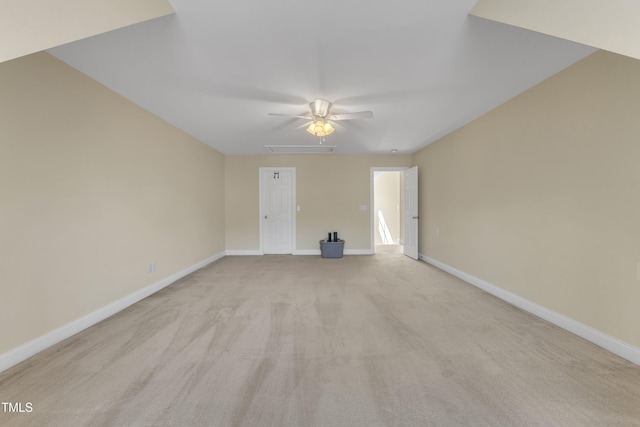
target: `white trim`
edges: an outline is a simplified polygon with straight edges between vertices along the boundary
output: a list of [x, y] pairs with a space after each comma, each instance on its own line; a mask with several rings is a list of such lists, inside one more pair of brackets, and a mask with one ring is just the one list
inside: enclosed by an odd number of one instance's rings
[[613, 353], [637, 365], [640, 365], [640, 349], [582, 323], [565, 316], [491, 284], [483, 280], [470, 275], [433, 259], [420, 254], [418, 258], [453, 275], [513, 305], [552, 323]]
[[[258, 250], [227, 250], [226, 253], [227, 256], [261, 256], [265, 254]], [[321, 256], [321, 249], [296, 249], [292, 255], [297, 256]], [[369, 249], [345, 249], [343, 252], [344, 255], [373, 255], [373, 252]]]
[[[343, 255], [371, 255], [374, 253], [367, 249], [343, 249]], [[292, 255], [306, 256], [310, 255], [314, 255], [321, 256], [321, 249], [306, 249], [304, 250], [296, 250]]]
[[174, 274], [132, 293], [82, 317], [68, 323], [0, 355], [0, 372], [8, 369], [44, 350], [90, 327], [153, 294], [178, 280], [211, 263], [224, 257], [226, 253], [222, 252]]
[[296, 235], [297, 225], [296, 221], [297, 217], [297, 206], [296, 167], [259, 167], [259, 233], [260, 255], [264, 254], [262, 220], [263, 216], [262, 195], [262, 171], [274, 171], [283, 170], [292, 172], [292, 190], [291, 207], [292, 211], [291, 234], [291, 254], [296, 253], [297, 237]]
[[344, 255], [372, 255], [375, 253], [370, 249], [345, 249], [343, 252]]
[[259, 256], [264, 255], [262, 251], [260, 250], [226, 250], [226, 255], [229, 256], [254, 256], [258, 255]]
[[[400, 172], [408, 169], [408, 167], [377, 167], [373, 166], [375, 167], [370, 167], [370, 208], [369, 206], [370, 214], [370, 251], [366, 254], [375, 254], [375, 227], [374, 196], [374, 192], [375, 172], [396, 171]], [[404, 213], [404, 207], [400, 207], [402, 208], [402, 216]]]
[[300, 249], [302, 250], [298, 250], [294, 251], [293, 255], [299, 255], [303, 256], [312, 255], [321, 255], [321, 250], [319, 249]]

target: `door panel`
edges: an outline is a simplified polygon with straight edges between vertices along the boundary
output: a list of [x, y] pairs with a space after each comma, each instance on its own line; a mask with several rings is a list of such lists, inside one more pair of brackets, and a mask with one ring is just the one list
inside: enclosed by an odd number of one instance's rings
[[404, 254], [414, 259], [418, 259], [418, 224], [419, 220], [418, 203], [418, 166], [405, 170], [404, 173], [404, 220], [405, 229], [404, 244]]
[[293, 178], [294, 174], [292, 170], [278, 169], [261, 169], [261, 229], [263, 254], [291, 254], [293, 250], [293, 214], [294, 210], [293, 201]]

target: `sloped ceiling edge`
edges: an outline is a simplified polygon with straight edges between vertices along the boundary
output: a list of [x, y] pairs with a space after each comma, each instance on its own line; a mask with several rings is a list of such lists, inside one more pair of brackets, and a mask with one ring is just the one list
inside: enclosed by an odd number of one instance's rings
[[471, 11], [471, 15], [553, 36], [631, 57], [640, 60], [640, 27], [637, 20], [640, 15], [640, 2], [632, 0], [479, 0]]
[[0, 62], [6, 61], [40, 51], [137, 23], [174, 13], [176, 12], [167, 0], [66, 0], [53, 2], [49, 0], [3, 0], [0, 16]]

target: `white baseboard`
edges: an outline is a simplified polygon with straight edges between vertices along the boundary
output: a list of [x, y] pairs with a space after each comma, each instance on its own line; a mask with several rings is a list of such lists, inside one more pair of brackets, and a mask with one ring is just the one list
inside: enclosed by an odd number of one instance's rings
[[229, 256], [249, 256], [264, 255], [262, 251], [260, 250], [226, 250], [226, 255]]
[[304, 256], [311, 255], [317, 255], [317, 256], [321, 255], [321, 250], [319, 249], [304, 249], [300, 250], [295, 250], [292, 254], [297, 256], [300, 255]]
[[[371, 255], [374, 253], [369, 249], [343, 249], [343, 255]], [[297, 250], [293, 252], [293, 255], [314, 255], [321, 256], [321, 249], [306, 249], [304, 250]]]
[[370, 249], [345, 249], [344, 251], [344, 255], [373, 255], [374, 253], [375, 252]]
[[552, 323], [605, 349], [637, 365], [640, 365], [640, 349], [582, 323], [565, 316], [491, 284], [483, 280], [470, 275], [433, 259], [419, 254], [420, 259], [453, 275], [513, 305]]
[[0, 372], [5, 370], [52, 346], [109, 317], [168, 286], [172, 283], [213, 262], [225, 256], [224, 252], [213, 256], [137, 291], [84, 316], [49, 332], [5, 353], [0, 354]]

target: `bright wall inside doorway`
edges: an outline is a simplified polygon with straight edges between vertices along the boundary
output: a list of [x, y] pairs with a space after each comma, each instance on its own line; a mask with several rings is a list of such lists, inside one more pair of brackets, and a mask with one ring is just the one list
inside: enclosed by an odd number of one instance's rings
[[376, 245], [387, 244], [397, 244], [401, 243], [403, 215], [401, 211], [402, 183], [402, 172], [398, 171], [376, 171], [374, 174], [374, 233]]

